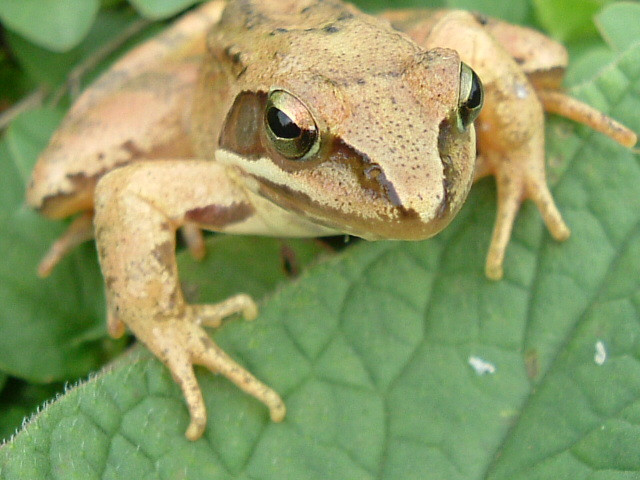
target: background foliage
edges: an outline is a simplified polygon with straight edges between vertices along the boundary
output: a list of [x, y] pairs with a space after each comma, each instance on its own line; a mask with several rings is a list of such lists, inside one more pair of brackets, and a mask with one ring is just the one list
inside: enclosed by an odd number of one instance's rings
[[[507, 256], [504, 281], [493, 283], [483, 277], [483, 264], [495, 212], [493, 181], [479, 183], [455, 223], [435, 239], [418, 243], [360, 243], [328, 260], [317, 242], [215, 236], [209, 239], [209, 256], [201, 265], [180, 254], [185, 292], [195, 301], [215, 301], [242, 289], [264, 300], [260, 318], [252, 324], [233, 319], [214, 335], [226, 350], [284, 395], [290, 412], [284, 424], [270, 424], [264, 408], [222, 379], [199, 371], [210, 417], [206, 437], [193, 444], [183, 438], [188, 418], [180, 393], [165, 369], [142, 348], [124, 351], [125, 344], [106, 338], [102, 284], [92, 244], [71, 254], [47, 281], [35, 277], [36, 262], [65, 225], [40, 218], [23, 205], [24, 187], [33, 164], [74, 94], [132, 43], [153, 34], [162, 24], [140, 23], [140, 14], [151, 20], [167, 18], [195, 2], [187, 0], [0, 0], [3, 41], [0, 53], [0, 109], [46, 100], [12, 120], [0, 142], [0, 330], [0, 434], [6, 438], [45, 400], [49, 404], [0, 449], [0, 478], [91, 478], [500, 479], [640, 479], [640, 233], [639, 156], [586, 129], [554, 117], [547, 125], [549, 172], [553, 192], [573, 233], [571, 240], [557, 245], [545, 231], [535, 209], [527, 204], [519, 218]], [[546, 31], [566, 43], [573, 57], [566, 83], [572, 93], [640, 131], [640, 7], [637, 3], [592, 0], [426, 1], [396, 2], [391, 6], [444, 6], [470, 8]], [[88, 60], [128, 28], [140, 32], [96, 66]], [[383, 1], [361, 0], [361, 7], [374, 10], [392, 5]], [[292, 271], [304, 270], [301, 279], [292, 281]]]

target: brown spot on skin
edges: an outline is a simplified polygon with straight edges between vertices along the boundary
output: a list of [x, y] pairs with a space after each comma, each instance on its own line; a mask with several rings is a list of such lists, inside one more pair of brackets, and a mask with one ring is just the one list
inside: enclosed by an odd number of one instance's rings
[[193, 209], [186, 212], [185, 219], [203, 226], [215, 228], [221, 228], [244, 220], [254, 213], [254, 209], [250, 204], [242, 203], [234, 203], [230, 206], [210, 205]]
[[104, 280], [105, 280], [105, 285], [108, 290], [111, 290], [112, 286], [116, 280], [116, 277], [111, 276], [107, 276]]
[[167, 241], [163, 243], [158, 245], [151, 251], [151, 252], [155, 259], [162, 265], [169, 265], [172, 261], [175, 254], [175, 248], [171, 241]]
[[129, 153], [131, 160], [134, 160], [138, 158], [146, 158], [146, 153], [142, 150], [131, 140], [128, 140], [122, 144], [122, 149]]

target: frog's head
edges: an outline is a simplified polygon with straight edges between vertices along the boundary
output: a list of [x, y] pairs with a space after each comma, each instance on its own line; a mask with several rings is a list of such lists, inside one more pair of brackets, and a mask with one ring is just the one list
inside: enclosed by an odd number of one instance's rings
[[[298, 212], [314, 222], [365, 238], [418, 239], [429, 237], [446, 226], [464, 202], [472, 182], [475, 159], [475, 136], [473, 122], [482, 106], [482, 86], [474, 72], [461, 62], [457, 53], [448, 49], [423, 50], [400, 34], [368, 25], [359, 28], [355, 39], [338, 36], [342, 26], [323, 27], [323, 42], [304, 41], [304, 35], [314, 35], [307, 31], [278, 44], [261, 63], [263, 71], [255, 71], [250, 61], [242, 73], [244, 85], [239, 91], [221, 129], [217, 157], [222, 162], [239, 166], [245, 174], [255, 179], [259, 193], [285, 208]], [[286, 30], [274, 36], [288, 37]]]

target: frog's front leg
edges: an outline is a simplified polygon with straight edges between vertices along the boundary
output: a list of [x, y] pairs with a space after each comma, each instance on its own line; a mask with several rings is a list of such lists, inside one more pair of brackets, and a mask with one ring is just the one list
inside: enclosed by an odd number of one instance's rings
[[279, 396], [234, 361], [213, 342], [204, 330], [204, 326], [218, 327], [223, 318], [240, 311], [249, 319], [257, 315], [256, 305], [249, 296], [241, 294], [215, 305], [191, 305], [186, 303], [180, 288], [175, 253], [175, 230], [187, 222], [216, 230], [251, 220], [254, 210], [243, 189], [235, 184], [226, 174], [225, 168], [215, 163], [202, 161], [164, 161], [139, 163], [118, 169], [106, 175], [97, 185], [95, 208], [95, 233], [100, 262], [105, 280], [111, 329], [118, 332], [117, 324], [123, 322], [159, 358], [165, 363], [182, 390], [190, 412], [191, 422], [186, 432], [188, 439], [196, 440], [204, 432], [207, 417], [201, 392], [193, 370], [193, 364], [202, 365], [214, 372], [222, 374], [242, 389], [267, 405], [274, 421], [283, 420], [286, 407]]

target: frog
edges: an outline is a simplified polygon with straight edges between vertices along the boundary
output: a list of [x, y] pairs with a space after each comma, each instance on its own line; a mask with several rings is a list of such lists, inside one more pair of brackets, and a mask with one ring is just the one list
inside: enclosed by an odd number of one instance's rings
[[522, 200], [533, 199], [554, 238], [565, 240], [569, 234], [545, 180], [544, 109], [584, 123], [630, 148], [637, 141], [633, 131], [560, 90], [567, 57], [564, 47], [538, 32], [465, 11], [389, 11], [373, 16], [339, 0], [214, 0], [189, 11], [156, 37], [141, 44], [116, 62], [78, 98], [36, 163], [27, 190], [27, 204], [51, 219], [76, 217], [44, 257], [38, 271], [46, 276], [76, 244], [95, 238], [107, 299], [107, 330], [116, 339], [128, 329], [165, 364], [183, 393], [190, 419], [184, 435], [192, 441], [203, 436], [208, 416], [193, 365], [200, 365], [223, 376], [264, 405], [275, 423], [284, 420], [287, 408], [281, 396], [229, 356], [211, 338], [206, 329], [219, 327], [224, 319], [238, 313], [250, 321], [259, 314], [253, 298], [241, 292], [217, 304], [188, 304], [180, 287], [176, 255], [176, 233], [180, 231], [194, 257], [204, 256], [203, 229], [222, 233], [296, 237], [351, 235], [370, 240], [421, 240], [433, 236], [449, 224], [462, 207], [474, 181], [490, 174], [497, 178], [498, 212], [486, 266], [486, 276], [499, 280], [514, 219]]

